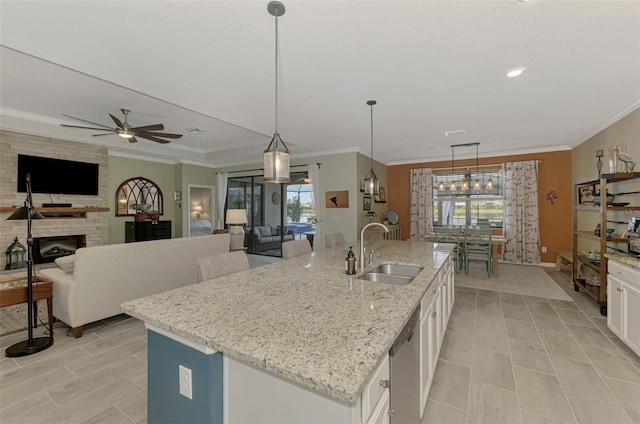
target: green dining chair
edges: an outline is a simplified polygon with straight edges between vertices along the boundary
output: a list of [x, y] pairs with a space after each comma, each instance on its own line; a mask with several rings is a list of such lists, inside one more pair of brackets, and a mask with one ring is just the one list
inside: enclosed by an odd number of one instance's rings
[[478, 218], [477, 221], [477, 225], [482, 229], [490, 228], [490, 222], [488, 219], [484, 218]]
[[456, 274], [463, 266], [463, 249], [460, 236], [460, 228], [442, 227], [434, 227], [435, 241], [439, 243], [451, 243], [455, 244], [454, 250], [454, 254], [456, 259]]
[[491, 263], [492, 259], [491, 250], [491, 245], [492, 229], [464, 228], [464, 263], [466, 276], [469, 273], [469, 260], [485, 261], [488, 277], [491, 278]]

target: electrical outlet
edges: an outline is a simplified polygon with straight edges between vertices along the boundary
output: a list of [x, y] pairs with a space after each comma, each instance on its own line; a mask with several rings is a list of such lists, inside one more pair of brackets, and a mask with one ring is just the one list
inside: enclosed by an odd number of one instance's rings
[[542, 253], [547, 253], [547, 248], [546, 246], [542, 246]]
[[181, 365], [179, 365], [179, 390], [180, 394], [192, 400], [192, 370]]

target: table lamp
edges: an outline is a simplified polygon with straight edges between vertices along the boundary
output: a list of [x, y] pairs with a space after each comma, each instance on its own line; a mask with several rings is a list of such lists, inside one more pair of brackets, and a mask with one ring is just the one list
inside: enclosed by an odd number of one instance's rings
[[193, 211], [198, 219], [199, 219], [203, 210], [203, 207], [200, 205], [196, 205], [194, 207], [193, 205], [192, 213]]
[[244, 209], [227, 209], [226, 214], [226, 222], [229, 226], [230, 242], [230, 250], [242, 250], [244, 243], [244, 231], [242, 225], [247, 223], [246, 210]]
[[37, 212], [33, 205], [31, 187], [30, 174], [26, 174], [26, 179], [27, 197], [25, 201], [24, 206], [19, 208], [6, 219], [9, 220], [27, 220], [27, 307], [28, 329], [28, 339], [8, 347], [5, 351], [7, 357], [18, 357], [30, 355], [44, 350], [53, 345], [53, 328], [49, 328], [50, 336], [35, 338], [33, 336], [33, 261], [32, 257], [33, 241], [31, 230], [32, 219], [44, 219], [44, 216]]

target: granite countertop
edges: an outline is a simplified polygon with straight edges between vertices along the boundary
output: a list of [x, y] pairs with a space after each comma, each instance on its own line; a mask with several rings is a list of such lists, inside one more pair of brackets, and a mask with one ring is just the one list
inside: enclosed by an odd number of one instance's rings
[[124, 303], [122, 311], [145, 322], [258, 368], [349, 403], [356, 401], [368, 379], [389, 349], [425, 293], [452, 250], [451, 246], [429, 242], [381, 241], [374, 246], [376, 260], [374, 266], [384, 263], [398, 263], [424, 266], [423, 270], [409, 285], [397, 286], [361, 280], [344, 273], [347, 248], [343, 246], [291, 259]]
[[640, 258], [636, 258], [629, 255], [618, 253], [606, 253], [605, 255], [609, 260], [613, 260], [634, 268], [640, 269]]

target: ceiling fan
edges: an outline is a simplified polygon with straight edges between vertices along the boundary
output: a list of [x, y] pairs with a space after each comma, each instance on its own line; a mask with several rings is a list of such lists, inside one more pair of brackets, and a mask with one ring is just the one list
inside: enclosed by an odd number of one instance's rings
[[301, 182], [305, 182], [303, 183], [307, 184], [311, 183], [311, 180], [307, 173], [304, 177], [299, 178], [295, 181], [296, 183]]
[[164, 124], [158, 124], [136, 127], [131, 127], [127, 121], [127, 117], [132, 112], [126, 108], [120, 109], [124, 116], [124, 122], [110, 113], [109, 115], [117, 126], [114, 128], [79, 118], [63, 114], [63, 116], [98, 126], [99, 127], [75, 126], [77, 125], [59, 124], [64, 127], [87, 129], [107, 132], [104, 134], [94, 134], [93, 137], [99, 136], [110, 135], [114, 133], [124, 138], [128, 139], [130, 143], [138, 142], [136, 137], [142, 138], [164, 144], [171, 142], [162, 138], [178, 139], [182, 137], [182, 134], [177, 134], [156, 132], [164, 129]]

